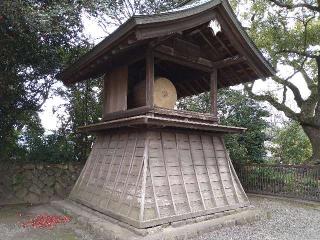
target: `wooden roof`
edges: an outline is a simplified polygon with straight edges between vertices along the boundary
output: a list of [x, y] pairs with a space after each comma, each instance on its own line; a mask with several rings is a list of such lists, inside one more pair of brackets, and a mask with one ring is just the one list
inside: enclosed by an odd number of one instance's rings
[[[154, 15], [134, 16], [77, 61], [59, 74], [58, 78], [68, 85], [77, 82], [97, 77], [107, 72], [111, 69], [119, 65], [131, 63], [135, 63], [139, 60], [143, 59], [145, 51], [150, 46], [157, 49], [159, 54], [171, 61], [176, 57], [173, 52], [175, 49], [184, 44], [188, 50], [188, 54], [194, 54], [192, 61], [200, 66], [198, 70], [209, 72], [211, 69], [218, 68], [218, 87], [226, 87], [246, 82], [253, 81], [260, 78], [265, 78], [275, 74], [275, 71], [248, 36], [237, 19], [229, 3], [225, 0], [214, 0], [207, 3], [182, 10]], [[191, 92], [194, 94], [202, 92], [210, 89], [209, 80], [203, 77], [202, 82], [194, 82]], [[209, 25], [211, 21], [216, 21], [221, 27], [221, 31], [215, 32]], [[198, 76], [198, 74], [191, 69], [186, 75], [191, 76]], [[169, 69], [173, 66], [164, 66]], [[174, 68], [180, 70], [175, 65]], [[181, 69], [181, 73], [186, 71]]]
[[140, 128], [147, 129], [145, 128], [155, 129], [159, 128], [161, 129], [166, 128], [185, 129], [200, 130], [208, 132], [221, 133], [223, 134], [228, 133], [228, 134], [235, 133], [242, 133], [246, 131], [246, 128], [227, 126], [205, 122], [200, 122], [196, 120], [186, 120], [176, 119], [165, 117], [149, 116], [143, 115], [133, 116], [133, 117], [117, 119], [90, 125], [84, 126], [79, 128], [79, 131], [87, 133], [94, 132], [105, 131], [111, 129], [121, 128], [126, 127]]

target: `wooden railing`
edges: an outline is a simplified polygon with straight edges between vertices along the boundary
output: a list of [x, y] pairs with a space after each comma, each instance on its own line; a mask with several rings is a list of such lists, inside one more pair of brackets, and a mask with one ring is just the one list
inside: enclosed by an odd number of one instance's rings
[[274, 195], [279, 196], [290, 197], [307, 200], [320, 201], [320, 166], [303, 166], [281, 165], [264, 165], [258, 164], [242, 165], [236, 164], [235, 167], [239, 178], [246, 192], [251, 193]]

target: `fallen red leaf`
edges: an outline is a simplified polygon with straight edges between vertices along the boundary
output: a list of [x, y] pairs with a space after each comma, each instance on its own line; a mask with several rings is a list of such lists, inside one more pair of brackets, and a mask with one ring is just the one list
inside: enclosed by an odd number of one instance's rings
[[48, 215], [39, 215], [34, 218], [27, 221], [21, 224], [22, 227], [27, 228], [25, 227], [40, 228], [48, 228], [52, 229], [55, 226], [59, 224], [62, 224], [67, 223], [71, 221], [71, 218], [67, 216]]

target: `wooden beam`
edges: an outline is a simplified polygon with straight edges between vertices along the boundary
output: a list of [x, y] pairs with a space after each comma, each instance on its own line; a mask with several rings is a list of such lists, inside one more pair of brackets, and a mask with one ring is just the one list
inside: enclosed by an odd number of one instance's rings
[[[230, 56], [234, 55], [232, 53], [225, 43], [220, 39], [218, 35], [215, 35], [215, 36], [217, 40], [221, 45], [227, 52]], [[212, 29], [210, 28], [211, 33], [214, 35], [214, 33]]]
[[174, 33], [172, 34], [171, 34], [167, 36], [157, 38], [157, 39], [150, 42], [150, 47], [153, 48], [154, 48], [169, 40], [170, 39], [171, 39], [179, 35], [181, 35], [181, 33]]
[[204, 76], [203, 75], [200, 79], [201, 81], [199, 82], [202, 82], [203, 86], [205, 86], [206, 91], [209, 91], [210, 89], [210, 81], [208, 81], [208, 79]]
[[195, 60], [178, 55], [175, 53], [173, 48], [169, 48], [166, 50], [157, 48], [154, 54], [156, 55], [154, 56], [164, 60], [172, 62], [185, 66], [200, 70], [206, 72], [210, 72], [212, 71], [211, 64], [207, 64], [209, 63], [207, 62], [211, 60], [203, 61], [205, 60], [201, 58], [199, 61], [199, 59]]
[[197, 86], [197, 87], [201, 92], [205, 92], [209, 89], [206, 89], [206, 85], [200, 83], [201, 79], [200, 75], [199, 78], [196, 79], [192, 81], [193, 84]]
[[214, 117], [217, 117], [217, 91], [218, 73], [217, 69], [216, 69], [212, 71], [210, 75], [210, 88], [211, 106], [211, 111]]
[[244, 61], [248, 60], [243, 56], [241, 56], [237, 55], [232, 57], [226, 58], [224, 59], [219, 61], [213, 62], [212, 63], [212, 67], [215, 68], [220, 68], [229, 67], [229, 66], [244, 62]]
[[221, 53], [218, 52], [212, 43], [205, 35], [201, 30], [200, 34], [204, 41], [209, 45], [211, 49], [214, 53], [216, 56], [221, 56]]
[[195, 29], [185, 34], [187, 36], [192, 36], [197, 34], [201, 31], [201, 27], [200, 29], [198, 28]]
[[247, 57], [248, 60], [248, 64], [255, 72], [261, 79], [264, 79], [265, 77], [263, 73], [258, 66], [257, 66], [255, 61], [251, 55], [251, 53], [248, 53], [246, 48], [243, 44], [243, 41], [235, 31], [230, 25], [230, 21], [227, 16], [219, 14], [216, 14], [216, 17], [220, 24], [223, 30], [223, 31], [228, 39], [233, 40], [231, 44], [232, 44], [237, 51], [242, 55]]
[[173, 39], [173, 45], [174, 49], [182, 55], [191, 55], [195, 57], [201, 57], [202, 53], [201, 51], [201, 47], [199, 45], [185, 39], [178, 38], [174, 38], [176, 39]]
[[245, 57], [237, 55], [235, 56], [230, 57], [217, 61], [214, 62], [208, 59], [201, 57], [197, 56], [193, 56], [189, 57], [182, 55], [175, 50], [177, 49], [164, 45], [159, 45], [155, 50], [155, 56], [161, 58], [161, 59], [173, 62], [186, 66], [201, 70], [205, 72], [211, 72], [213, 68], [214, 69], [222, 68], [240, 63], [241, 63], [247, 60]]
[[154, 105], [153, 93], [154, 91], [154, 55], [152, 50], [151, 48], [147, 50], [146, 57], [146, 86], [145, 90], [146, 98], [146, 106], [151, 107], [151, 109]]
[[[225, 69], [225, 73], [223, 77], [225, 78], [223, 78], [224, 86], [224, 87], [228, 86], [232, 86], [240, 84], [242, 82], [240, 78], [235, 74], [233, 72], [234, 70], [229, 68], [227, 69]], [[240, 82], [236, 82], [232, 80], [237, 80]]]
[[178, 93], [177, 91], [178, 97], [179, 98], [188, 96], [192, 96], [193, 94], [193, 92], [188, 89], [184, 84], [176, 83], [173, 84], [176, 86]]

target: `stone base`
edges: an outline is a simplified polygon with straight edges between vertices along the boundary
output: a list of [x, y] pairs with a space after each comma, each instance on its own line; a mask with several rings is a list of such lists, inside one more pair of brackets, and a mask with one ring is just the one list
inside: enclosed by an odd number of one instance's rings
[[144, 229], [140, 229], [136, 228], [100, 213], [85, 206], [70, 200], [66, 200], [62, 201], [56, 201], [51, 203], [55, 208], [69, 215], [70, 215], [82, 224], [96, 232], [104, 236], [106, 240], [133, 240], [137, 239], [150, 240], [183, 240], [195, 238], [205, 233], [211, 232], [225, 227], [229, 227], [237, 225], [242, 225], [266, 218], [267, 214], [253, 207], [249, 207], [238, 210], [231, 210], [226, 212], [209, 215], [171, 223]]

